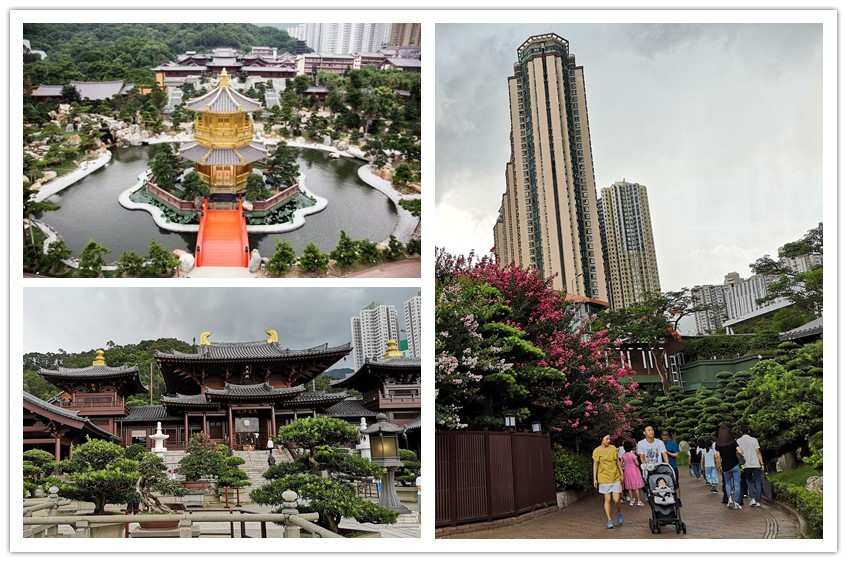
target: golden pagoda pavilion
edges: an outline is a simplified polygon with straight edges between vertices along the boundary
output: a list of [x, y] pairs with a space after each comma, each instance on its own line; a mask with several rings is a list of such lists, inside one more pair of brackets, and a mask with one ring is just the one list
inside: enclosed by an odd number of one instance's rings
[[249, 98], [230, 88], [228, 72], [223, 68], [218, 86], [206, 94], [188, 101], [185, 107], [195, 112], [194, 133], [195, 141], [179, 150], [181, 157], [194, 163], [194, 170], [211, 186], [210, 209], [235, 209], [237, 195], [245, 193], [248, 176], [252, 173], [252, 164], [266, 158], [267, 152], [262, 144], [253, 142], [253, 121], [251, 113], [263, 110], [260, 101]]

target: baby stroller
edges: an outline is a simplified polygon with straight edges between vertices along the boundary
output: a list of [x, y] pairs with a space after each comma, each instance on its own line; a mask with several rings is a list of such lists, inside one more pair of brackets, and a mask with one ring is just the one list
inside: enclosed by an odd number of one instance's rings
[[[677, 486], [673, 469], [669, 464], [642, 464], [645, 487], [645, 492], [652, 516], [648, 523], [653, 534], [661, 533], [662, 526], [674, 525], [677, 533], [687, 533], [686, 525], [681, 519], [679, 507], [677, 505], [674, 490]], [[659, 486], [663, 480], [666, 486]]]

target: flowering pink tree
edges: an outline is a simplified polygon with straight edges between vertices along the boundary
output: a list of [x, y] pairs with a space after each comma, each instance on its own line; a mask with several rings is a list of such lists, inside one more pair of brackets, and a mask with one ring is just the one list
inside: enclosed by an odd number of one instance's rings
[[[458, 257], [441, 252], [437, 255], [436, 276], [437, 402], [442, 422], [452, 415], [453, 425], [441, 423], [441, 427], [503, 428], [502, 413], [514, 413], [522, 425], [537, 420], [558, 441], [575, 448], [586, 442], [593, 444], [606, 434], [617, 437], [631, 432], [634, 413], [627, 401], [637, 397], [637, 384], [631, 380], [631, 372], [611, 346], [606, 330], [594, 332], [587, 328], [590, 319], [579, 318], [577, 309], [566, 302], [537, 271], [514, 267], [500, 268], [490, 260]], [[462, 381], [462, 394], [446, 386]], [[475, 406], [482, 403], [490, 406], [483, 414]], [[486, 385], [488, 381], [497, 381], [500, 386]], [[464, 319], [470, 324], [464, 325], [455, 319]]]

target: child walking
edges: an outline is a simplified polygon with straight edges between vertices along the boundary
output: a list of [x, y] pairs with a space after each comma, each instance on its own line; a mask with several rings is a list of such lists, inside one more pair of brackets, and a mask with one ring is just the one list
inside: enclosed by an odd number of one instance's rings
[[644, 505], [641, 499], [641, 489], [644, 485], [637, 457], [632, 451], [633, 445], [631, 441], [625, 441], [624, 446], [625, 452], [621, 458], [624, 469], [624, 480], [626, 489], [630, 491], [631, 496], [630, 501], [630, 506], [642, 506]]

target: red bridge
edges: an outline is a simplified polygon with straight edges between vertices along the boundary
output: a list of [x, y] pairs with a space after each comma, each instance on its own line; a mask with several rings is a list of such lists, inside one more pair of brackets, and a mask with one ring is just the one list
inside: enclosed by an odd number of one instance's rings
[[208, 210], [208, 201], [204, 201], [203, 210], [198, 235], [195, 256], [197, 266], [240, 267], [247, 267], [249, 260], [249, 248], [246, 219], [243, 215], [242, 204], [239, 199], [237, 210]]

